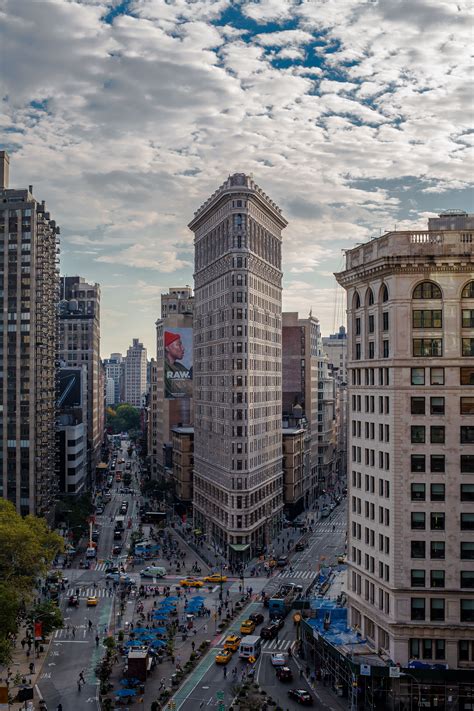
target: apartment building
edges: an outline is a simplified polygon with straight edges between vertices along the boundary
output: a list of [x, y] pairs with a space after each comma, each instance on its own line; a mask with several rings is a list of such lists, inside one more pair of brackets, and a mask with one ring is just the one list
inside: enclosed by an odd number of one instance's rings
[[[472, 214], [449, 230], [391, 232], [346, 252], [346, 269], [335, 276], [347, 292], [350, 429], [348, 444], [349, 490], [348, 573], [348, 602], [351, 622], [383, 657], [405, 666], [415, 661], [448, 665], [450, 670], [474, 666], [474, 276]], [[430, 225], [442, 229], [446, 221]]]
[[147, 353], [146, 349], [138, 339], [133, 339], [132, 345], [128, 348], [125, 360], [124, 373], [124, 398], [125, 402], [138, 408], [142, 406], [147, 389]]
[[124, 360], [121, 353], [111, 353], [110, 358], [104, 360], [105, 373], [107, 390], [106, 393], [106, 405], [117, 405], [123, 402], [124, 378]]
[[194, 398], [195, 408], [193, 497], [195, 525], [204, 531], [211, 542], [229, 558], [237, 562], [250, 557], [259, 546], [266, 545], [281, 527], [283, 506], [281, 380], [281, 252], [282, 230], [288, 225], [279, 208], [249, 176], [239, 173], [230, 176], [195, 213], [189, 225], [195, 237], [194, 370]]
[[27, 189], [9, 189], [9, 155], [4, 151], [0, 151], [0, 244], [1, 252], [0, 275], [0, 329], [1, 333], [0, 354], [0, 422], [1, 428], [0, 495], [14, 503], [18, 513], [44, 515], [51, 521], [54, 511], [54, 501], [58, 488], [55, 430], [56, 408], [56, 384], [58, 276], [59, 229], [47, 210], [44, 202], [39, 202], [34, 198], [31, 184]]

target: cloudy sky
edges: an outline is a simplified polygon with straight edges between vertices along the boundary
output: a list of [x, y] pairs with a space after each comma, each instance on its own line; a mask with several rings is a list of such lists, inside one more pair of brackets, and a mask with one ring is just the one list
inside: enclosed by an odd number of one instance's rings
[[470, 79], [473, 24], [471, 0], [294, 0], [0, 0], [0, 97], [0, 144], [11, 151], [11, 186], [20, 187], [33, 183], [36, 197], [45, 200], [62, 229], [62, 273], [82, 275], [102, 285], [102, 354], [125, 350], [133, 337], [139, 337], [154, 354], [154, 322], [159, 315], [159, 294], [169, 286], [192, 284], [193, 246], [187, 224], [195, 210], [231, 172], [248, 172], [281, 207], [290, 223], [284, 234], [284, 308], [306, 315], [311, 307], [326, 335], [342, 322], [345, 304], [331, 273], [343, 267], [343, 250], [393, 227], [424, 226], [428, 215], [447, 208], [472, 209], [473, 86]]

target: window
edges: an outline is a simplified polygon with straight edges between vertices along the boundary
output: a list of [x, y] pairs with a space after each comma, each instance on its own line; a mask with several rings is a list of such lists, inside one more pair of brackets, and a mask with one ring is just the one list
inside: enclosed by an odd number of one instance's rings
[[384, 331], [388, 331], [389, 329], [389, 313], [387, 312], [383, 312], [382, 315], [382, 330]]
[[461, 501], [466, 501], [470, 502], [474, 501], [474, 484], [461, 484], [460, 491], [460, 495]]
[[460, 411], [461, 415], [474, 415], [474, 397], [461, 397], [460, 402]]
[[411, 397], [411, 414], [420, 414], [425, 415], [425, 397]]
[[426, 472], [425, 455], [411, 455], [411, 472]]
[[445, 559], [445, 541], [431, 541], [430, 546], [430, 555], [431, 559]]
[[368, 322], [368, 332], [370, 333], [374, 333], [375, 328], [374, 323], [374, 315], [369, 315]]
[[426, 555], [426, 550], [425, 541], [411, 541], [411, 558], [420, 559], [424, 559]]
[[426, 281], [421, 283], [416, 286], [413, 292], [413, 299], [441, 299], [442, 295], [440, 287], [435, 283]]
[[361, 358], [361, 345], [360, 343], [356, 343], [355, 348], [355, 358], [356, 360], [360, 360]]
[[445, 530], [445, 514], [442, 512], [430, 512], [430, 526], [431, 530]]
[[[426, 484], [421, 484], [416, 483], [411, 485], [411, 501], [425, 501], [426, 497]], [[474, 485], [473, 487], [473, 501], [474, 499]]]
[[474, 530], [474, 513], [461, 513], [461, 530]]
[[444, 621], [445, 617], [445, 600], [441, 598], [431, 598], [430, 603], [430, 617], [431, 621]]
[[413, 339], [413, 357], [442, 357], [442, 339], [431, 339]]
[[425, 426], [418, 425], [420, 426], [411, 426], [411, 443], [420, 444], [425, 443]]
[[431, 385], [444, 385], [444, 368], [430, 368], [430, 381]]
[[460, 367], [460, 385], [474, 385], [474, 367]]
[[462, 341], [462, 356], [465, 357], [470, 357], [474, 356], [474, 338], [463, 338]]
[[474, 622], [474, 599], [465, 600], [467, 599], [461, 599], [460, 604], [460, 617], [461, 621], [466, 622]]
[[460, 459], [460, 463], [461, 473], [474, 473], [474, 455], [461, 455]]
[[445, 411], [445, 397], [430, 397], [430, 413], [433, 415], [444, 415]]
[[367, 295], [368, 305], [370, 306], [374, 304], [374, 298], [372, 290], [369, 287]]
[[443, 639], [436, 639], [435, 641], [434, 639], [435, 647], [435, 659], [440, 660], [445, 659], [446, 657], [445, 646], [445, 640]]
[[463, 444], [474, 444], [474, 426], [461, 426], [460, 431], [460, 442]]
[[461, 294], [461, 298], [474, 298], [474, 281], [471, 281], [464, 287]]
[[424, 512], [411, 512], [411, 526], [412, 530], [425, 530], [425, 522], [426, 516]]
[[431, 570], [430, 575], [430, 586], [433, 588], [445, 588], [445, 570]]
[[361, 305], [360, 301], [360, 297], [357, 291], [354, 296], [354, 307], [355, 309], [359, 309]]
[[381, 294], [382, 302], [387, 302], [389, 298], [387, 286], [385, 285], [386, 284], [382, 285], [382, 290]]
[[470, 640], [460, 640], [458, 643], [458, 662], [465, 661], [470, 661], [471, 657], [470, 656]]
[[474, 328], [474, 309], [463, 309], [462, 312], [462, 328]]
[[414, 329], [431, 328], [442, 328], [442, 310], [414, 310], [412, 313], [412, 324]]
[[425, 571], [420, 569], [411, 569], [411, 587], [425, 587]]
[[373, 341], [370, 341], [368, 345], [369, 347], [368, 354], [368, 358], [370, 359], [374, 359], [375, 353], [375, 345]]
[[430, 442], [437, 444], [444, 444], [445, 440], [445, 426], [430, 426]]
[[445, 473], [445, 455], [430, 455], [430, 471], [433, 473]]
[[389, 341], [387, 340], [383, 340], [382, 342], [383, 354], [383, 358], [388, 358], [389, 356]]
[[360, 335], [361, 331], [361, 321], [360, 317], [357, 317], [355, 320], [355, 331], [356, 335]]
[[411, 385], [425, 385], [425, 368], [411, 368]]
[[460, 547], [460, 556], [462, 560], [474, 560], [474, 542], [461, 542]]
[[464, 588], [474, 588], [474, 569], [469, 571], [461, 571], [460, 576], [460, 586]]
[[425, 598], [411, 598], [411, 620], [425, 620]]

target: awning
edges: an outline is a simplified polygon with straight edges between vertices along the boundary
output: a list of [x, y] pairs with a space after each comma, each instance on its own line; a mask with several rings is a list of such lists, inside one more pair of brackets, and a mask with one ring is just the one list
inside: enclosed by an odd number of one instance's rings
[[250, 546], [250, 544], [230, 544], [230, 548], [231, 548], [236, 552], [242, 552], [247, 550]]

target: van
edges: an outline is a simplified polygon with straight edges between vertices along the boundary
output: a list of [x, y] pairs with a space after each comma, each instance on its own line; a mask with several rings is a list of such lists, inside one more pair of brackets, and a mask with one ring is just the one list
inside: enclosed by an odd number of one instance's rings
[[259, 636], [254, 636], [250, 635], [244, 637], [241, 642], [239, 646], [239, 656], [240, 658], [249, 660], [253, 658], [255, 660], [260, 656], [261, 650], [261, 640]]
[[88, 547], [86, 551], [86, 558], [89, 559], [95, 559], [96, 555], [96, 548], [92, 547]]

